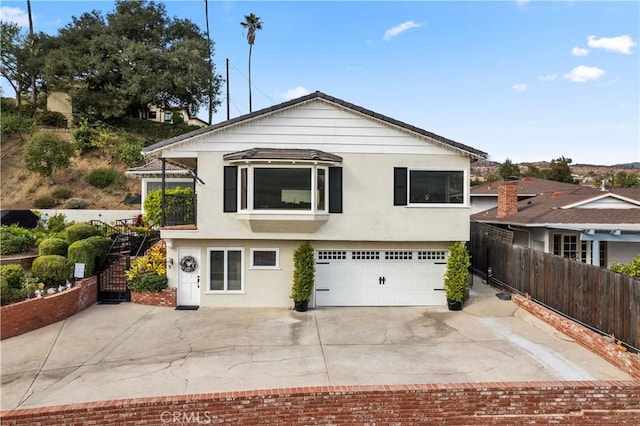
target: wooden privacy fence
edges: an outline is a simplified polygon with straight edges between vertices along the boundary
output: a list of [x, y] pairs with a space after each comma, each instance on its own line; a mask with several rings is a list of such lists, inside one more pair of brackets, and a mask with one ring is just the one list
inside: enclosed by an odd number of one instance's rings
[[507, 285], [520, 293], [527, 294], [536, 301], [562, 314], [602, 333], [611, 335], [635, 348], [640, 348], [640, 281], [612, 271], [536, 250], [507, 243], [492, 237], [488, 231], [489, 225], [472, 222], [469, 249], [472, 259], [473, 268], [484, 273], [491, 267], [494, 279]]

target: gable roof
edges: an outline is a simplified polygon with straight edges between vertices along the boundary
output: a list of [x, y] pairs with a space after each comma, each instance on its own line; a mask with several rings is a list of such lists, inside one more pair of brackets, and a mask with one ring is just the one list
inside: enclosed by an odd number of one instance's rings
[[[503, 217], [497, 217], [498, 207], [489, 210], [477, 213], [471, 216], [471, 220], [486, 223], [513, 225], [528, 227], [552, 227], [578, 225], [622, 226], [626, 229], [640, 231], [640, 188], [613, 189], [609, 191], [602, 191], [597, 188], [579, 186], [566, 191], [557, 191], [540, 194], [534, 197], [518, 202], [518, 209], [517, 213]], [[628, 204], [628, 208], [611, 208], [589, 207], [589, 204], [595, 205], [594, 201], [600, 201], [606, 198], [611, 198]]]
[[[526, 196], [530, 197], [545, 193], [560, 191], [566, 191], [577, 188], [577, 184], [566, 183], [539, 178], [531, 177], [524, 177], [518, 180], [518, 196]], [[490, 196], [497, 197], [498, 191], [498, 187], [501, 181], [494, 181], [471, 187], [470, 196]]]
[[317, 91], [310, 94], [272, 106], [197, 130], [145, 147], [142, 151], [145, 156], [158, 156], [163, 149], [172, 146], [185, 142], [194, 137], [204, 134], [213, 132], [243, 123], [316, 100], [322, 100], [387, 124], [428, 138], [442, 145], [462, 152], [474, 160], [487, 158], [487, 153], [408, 124], [383, 115]]

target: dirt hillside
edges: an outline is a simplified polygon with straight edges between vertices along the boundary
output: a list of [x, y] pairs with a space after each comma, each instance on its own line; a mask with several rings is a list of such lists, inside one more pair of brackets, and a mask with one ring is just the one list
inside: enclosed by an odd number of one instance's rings
[[[72, 197], [83, 199], [87, 204], [86, 209], [139, 209], [140, 205], [125, 205], [123, 202], [127, 196], [140, 193], [140, 179], [124, 178], [124, 172], [128, 167], [123, 164], [115, 163], [111, 164], [97, 152], [90, 152], [74, 159], [69, 169], [57, 171], [54, 175], [56, 185], [49, 185], [47, 179], [28, 171], [24, 166], [23, 153], [25, 142], [16, 136], [8, 138], [2, 142], [0, 153], [0, 205], [2, 209], [34, 209], [34, 199], [45, 196], [51, 196], [56, 189], [67, 188], [73, 193]], [[99, 189], [87, 184], [87, 177], [92, 170], [102, 167], [113, 167], [122, 173], [122, 184], [113, 188]], [[70, 132], [58, 132], [60, 136], [67, 139], [71, 137]], [[63, 200], [58, 207], [66, 208]]]

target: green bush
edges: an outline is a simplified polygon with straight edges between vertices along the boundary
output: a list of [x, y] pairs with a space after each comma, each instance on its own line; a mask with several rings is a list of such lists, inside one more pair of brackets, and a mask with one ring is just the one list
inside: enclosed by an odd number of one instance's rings
[[[165, 190], [165, 194], [172, 195], [181, 195], [185, 198], [180, 199], [176, 198], [169, 199], [165, 198], [166, 205], [165, 208], [168, 215], [174, 210], [186, 210], [185, 219], [188, 220], [193, 219], [193, 202], [194, 192], [192, 188], [187, 188], [177, 187]], [[145, 215], [144, 220], [149, 223], [159, 225], [162, 218], [162, 210], [161, 208], [162, 190], [156, 190], [148, 193], [145, 199], [144, 204]]]
[[29, 134], [33, 133], [34, 129], [34, 122], [32, 119], [26, 118], [18, 114], [6, 114], [3, 110], [2, 116], [2, 120], [0, 121], [0, 125], [1, 131], [3, 135], [22, 134]]
[[73, 269], [73, 263], [65, 257], [57, 255], [38, 256], [34, 261], [32, 265], [32, 276], [38, 281], [43, 283], [48, 287], [57, 286], [66, 282], [66, 280], [72, 277]]
[[26, 229], [22, 228], [15, 224], [9, 225], [11, 226], [0, 225], [0, 254], [5, 255], [24, 252], [35, 244], [35, 237], [33, 233]]
[[92, 245], [95, 254], [94, 265], [94, 271], [102, 271], [107, 264], [107, 256], [112, 244], [112, 240], [108, 238], [101, 236], [94, 236], [83, 240]]
[[88, 183], [93, 186], [97, 188], [106, 188], [120, 181], [120, 175], [118, 171], [112, 168], [98, 168], [91, 171], [87, 179]]
[[446, 298], [448, 300], [459, 302], [463, 302], [465, 292], [468, 280], [469, 268], [471, 264], [469, 255], [465, 244], [461, 242], [454, 242], [449, 247], [449, 256], [447, 262], [444, 283]]
[[141, 150], [144, 146], [143, 142], [135, 141], [127, 141], [117, 147], [116, 151], [116, 155], [118, 159], [122, 161], [126, 164], [131, 167], [136, 166], [141, 162], [142, 158]]
[[39, 256], [54, 255], [66, 256], [68, 251], [69, 243], [64, 239], [55, 237], [51, 237], [45, 239], [41, 241], [38, 247], [39, 252]]
[[295, 301], [309, 301], [313, 289], [315, 272], [315, 268], [314, 251], [309, 242], [305, 242], [298, 247], [294, 252], [293, 259], [294, 263], [293, 280], [292, 288], [290, 297]]
[[94, 236], [99, 235], [99, 230], [94, 226], [90, 224], [86, 223], [77, 223], [69, 226], [64, 230], [65, 239], [71, 244], [77, 241], [82, 240]]
[[56, 207], [57, 203], [56, 199], [50, 196], [45, 196], [37, 198], [34, 201], [34, 206], [39, 209], [50, 209]]
[[640, 254], [631, 260], [628, 264], [625, 264], [618, 262], [613, 263], [610, 268], [612, 271], [628, 275], [636, 279], [640, 279]]
[[36, 123], [40, 125], [45, 126], [60, 128], [67, 128], [67, 120], [65, 116], [61, 113], [56, 111], [43, 111], [36, 114]]
[[163, 290], [168, 287], [168, 277], [165, 275], [159, 275], [152, 273], [144, 273], [136, 276], [128, 281], [127, 284], [128, 288], [132, 291], [141, 292], [139, 291], [159, 292]]
[[22, 288], [25, 280], [25, 272], [22, 266], [17, 264], [10, 264], [6, 265], [0, 265], [0, 277], [5, 280], [9, 290], [18, 290]]
[[71, 197], [73, 194], [71, 190], [67, 188], [58, 188], [52, 192], [52, 197], [59, 200], [65, 200]]
[[63, 231], [69, 224], [65, 220], [66, 218], [64, 214], [60, 213], [51, 216], [47, 220], [47, 227], [51, 232], [55, 233], [59, 233]]
[[72, 264], [80, 263], [85, 265], [83, 279], [92, 275], [95, 267], [95, 259], [96, 255], [94, 245], [87, 239], [83, 239], [70, 244], [68, 248], [67, 257]]
[[86, 153], [92, 148], [93, 140], [98, 137], [99, 131], [96, 125], [89, 122], [87, 118], [81, 117], [78, 121], [77, 125], [74, 126], [72, 131], [74, 138], [76, 142], [76, 146], [82, 153]]

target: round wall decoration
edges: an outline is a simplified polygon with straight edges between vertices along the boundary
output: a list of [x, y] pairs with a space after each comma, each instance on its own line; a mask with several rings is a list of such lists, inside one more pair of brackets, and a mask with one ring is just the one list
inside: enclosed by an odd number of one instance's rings
[[197, 266], [197, 262], [193, 256], [184, 256], [180, 261], [180, 267], [182, 271], [187, 272], [194, 272]]

